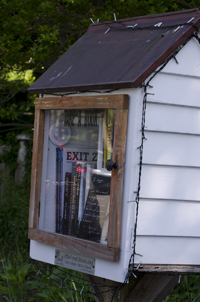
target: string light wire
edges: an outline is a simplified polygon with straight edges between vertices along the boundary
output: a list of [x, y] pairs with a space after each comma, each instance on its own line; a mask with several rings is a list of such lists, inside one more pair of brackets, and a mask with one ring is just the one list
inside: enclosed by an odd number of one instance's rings
[[[155, 76], [162, 71], [167, 64], [168, 64], [171, 59], [175, 59], [180, 50], [194, 37], [197, 38], [197, 39], [200, 44], [200, 39], [196, 37], [198, 37], [198, 32], [193, 33], [188, 39], [177, 48], [174, 53], [169, 56], [164, 62], [154, 73], [148, 80], [146, 84], [140, 85], [144, 87], [143, 107], [142, 112], [141, 133], [141, 145], [138, 147], [140, 156], [139, 165], [139, 169], [138, 186], [137, 188], [135, 201], [136, 205], [136, 212], [134, 228], [133, 243], [133, 252], [130, 258], [129, 263], [129, 270], [128, 275], [133, 272], [138, 270], [139, 268], [140, 267], [134, 268], [135, 260], [135, 255], [138, 255], [142, 257], [143, 256], [137, 253], [136, 252], [136, 245], [137, 229], [139, 210], [140, 193], [141, 183], [141, 178], [143, 161], [143, 151], [144, 141], [146, 140], [145, 135], [145, 126], [146, 108], [147, 96], [152, 93], [147, 92], [148, 87], [149, 88], [153, 88], [154, 87], [150, 85], [150, 83]], [[133, 264], [133, 270], [130, 269], [131, 264]]]
[[[51, 265], [50, 268], [46, 268], [46, 266], [32, 259], [31, 259], [38, 269], [37, 276], [46, 276], [50, 279], [57, 283], [61, 288], [71, 290], [69, 291], [77, 292], [81, 295], [86, 294], [93, 294], [100, 301], [102, 301], [102, 294], [110, 292], [111, 293], [111, 297], [110, 301], [112, 302], [117, 291], [119, 292], [118, 296], [120, 297], [121, 289], [127, 284], [129, 279], [132, 273], [136, 277], [138, 276], [134, 273], [138, 273], [142, 260], [135, 269], [135, 255], [138, 255], [142, 257], [142, 255], [136, 253], [136, 247], [137, 227], [139, 211], [140, 192], [142, 167], [144, 141], [146, 140], [145, 135], [145, 128], [146, 106], [147, 98], [149, 94], [148, 89], [154, 87], [149, 84], [153, 79], [168, 63], [172, 59], [176, 60], [176, 56], [178, 53], [194, 36], [197, 40], [200, 45], [200, 39], [198, 35], [198, 29], [196, 25], [190, 22], [191, 23], [186, 23], [173, 25], [169, 26], [156, 26], [144, 27], [132, 26], [120, 23], [120, 25], [123, 25], [125, 30], [134, 30], [152, 28], [157, 29], [187, 25], [194, 26], [196, 30], [188, 39], [177, 48], [175, 52], [168, 57], [164, 62], [153, 74], [148, 80], [148, 81], [140, 86], [144, 89], [142, 116], [141, 127], [141, 144], [138, 148], [139, 152], [139, 171], [138, 184], [137, 188], [135, 201], [136, 205], [136, 212], [134, 228], [133, 243], [133, 252], [130, 257], [128, 271], [124, 282], [116, 286], [110, 286], [99, 283], [94, 283], [88, 282], [89, 290], [86, 289], [86, 280], [80, 277], [74, 275], [59, 267], [54, 266], [53, 270]], [[116, 89], [104, 91], [78, 91], [74, 93], [77, 93], [96, 92], [101, 93], [110, 93]], [[68, 286], [66, 282], [72, 282], [81, 288], [77, 290], [72, 287]], [[177, 275], [188, 275], [189, 273], [174, 272], [170, 274]], [[107, 26], [111, 29], [116, 29], [118, 30], [123, 28], [109, 26], [105, 23], [101, 22]], [[95, 287], [100, 288], [99, 294], [95, 293]], [[59, 96], [63, 97], [67, 95], [72, 94], [73, 93], [63, 94]], [[60, 94], [51, 94], [58, 96]], [[151, 271], [147, 273], [156, 273]], [[118, 23], [117, 19], [114, 23]], [[59, 273], [55, 273], [56, 269]], [[66, 277], [62, 277], [63, 274]], [[166, 273], [164, 272], [158, 272], [161, 273]], [[133, 268], [132, 270], [131, 265]]]

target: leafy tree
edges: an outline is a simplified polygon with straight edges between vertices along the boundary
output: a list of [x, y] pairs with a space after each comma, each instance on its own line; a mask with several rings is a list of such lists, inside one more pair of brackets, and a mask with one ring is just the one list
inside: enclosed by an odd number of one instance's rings
[[34, 97], [27, 93], [27, 88], [54, 62], [85, 33], [90, 23], [90, 19], [104, 21], [113, 19], [113, 13], [114, 11], [118, 19], [137, 16], [198, 7], [200, 4], [198, 0], [189, 1], [189, 0], [126, 0], [23, 0], [1, 0], [0, 3], [0, 120], [0, 134], [4, 140], [8, 132], [13, 131], [9, 137], [14, 137], [16, 133], [29, 131], [33, 127]]

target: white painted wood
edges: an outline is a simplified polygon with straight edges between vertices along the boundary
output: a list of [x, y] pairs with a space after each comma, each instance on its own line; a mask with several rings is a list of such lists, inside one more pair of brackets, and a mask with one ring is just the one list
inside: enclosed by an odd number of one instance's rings
[[187, 133], [196, 134], [200, 135], [200, 109], [175, 106], [164, 105], [156, 104], [149, 104], [148, 102], [146, 112], [146, 123], [145, 129], [149, 130], [164, 131], [174, 132]]
[[36, 260], [45, 262], [50, 264], [54, 264], [55, 251], [55, 247], [54, 247], [41, 243], [34, 240], [30, 240], [30, 252], [29, 254], [31, 258]]
[[[46, 155], [47, 158], [46, 175], [44, 186], [45, 186], [44, 206], [44, 216], [39, 218], [44, 220], [43, 229], [51, 232], [55, 232], [56, 222], [56, 213], [55, 215], [56, 209], [55, 203], [56, 197], [56, 164], [55, 151], [56, 147], [48, 140], [48, 151]], [[46, 132], [47, 136], [48, 134], [48, 129]]]
[[[200, 239], [193, 236], [200, 236], [200, 168], [195, 168], [200, 166], [200, 76], [200, 57], [199, 46], [196, 41], [192, 41], [177, 54], [178, 64], [173, 59], [150, 83], [154, 87], [146, 89], [153, 95], [147, 95], [146, 121], [145, 135], [147, 139], [144, 143], [139, 212], [137, 233], [136, 252], [143, 255], [143, 257], [135, 256], [135, 261], [150, 264], [200, 264]], [[130, 100], [126, 152], [124, 190], [123, 199], [121, 237], [121, 254], [119, 263], [114, 263], [96, 258], [95, 275], [101, 277], [119, 282], [123, 282], [127, 272], [129, 260], [132, 253], [134, 226], [135, 222], [135, 201], [136, 193], [138, 186], [140, 152], [139, 147], [141, 143], [141, 125], [143, 94], [143, 88], [136, 89], [126, 89], [114, 92], [112, 94], [125, 93], [130, 94]], [[54, 247], [31, 241], [31, 258], [54, 264], [55, 249]], [[55, 205], [50, 203], [55, 192], [55, 179], [49, 179], [48, 186], [52, 187], [49, 191], [49, 197], [43, 203], [42, 211], [48, 213], [51, 221], [44, 221], [44, 229], [50, 230], [55, 224]], [[48, 174], [55, 174], [55, 164], [48, 166]], [[92, 92], [86, 95], [97, 95]], [[47, 178], [43, 177], [43, 184]], [[49, 152], [51, 154], [51, 145]]]
[[187, 265], [196, 265], [200, 263], [200, 239], [196, 238], [182, 237], [183, 238], [175, 237], [165, 237], [137, 236], [136, 252], [142, 255], [142, 257], [135, 255], [135, 262], [137, 263], [141, 262], [145, 264], [172, 264], [176, 265], [180, 264]]
[[[138, 163], [140, 155], [138, 147], [141, 143], [141, 121], [142, 111], [143, 89], [137, 88], [139, 89], [130, 89], [113, 92], [113, 94], [125, 93], [130, 95], [130, 101], [128, 121], [128, 126], [126, 150], [125, 172], [124, 187], [122, 212], [121, 241], [120, 261], [118, 263], [114, 263], [97, 258], [96, 259], [96, 264], [95, 275], [104, 278], [120, 282], [124, 282], [128, 269], [129, 260], [132, 253], [133, 237], [135, 214], [135, 203], [133, 202], [127, 203], [127, 201], [132, 201], [135, 199], [138, 182], [139, 168]], [[35, 241], [31, 241], [30, 254], [33, 259], [54, 264], [55, 248]], [[55, 205], [49, 205], [49, 199], [46, 200], [44, 207], [44, 211], [48, 211], [54, 214], [55, 214]], [[53, 217], [52, 222], [44, 221], [44, 226], [48, 231], [55, 223], [55, 218]], [[52, 164], [48, 166], [49, 172], [47, 173], [55, 175], [55, 163], [52, 159]], [[51, 148], [54, 146], [50, 146], [49, 155], [51, 152]], [[51, 195], [51, 200], [55, 200], [54, 199]], [[42, 168], [46, 170], [46, 167]]]
[[[39, 217], [38, 223], [39, 229], [44, 229], [44, 221], [43, 216], [44, 218], [45, 204], [45, 199], [46, 181], [45, 183], [46, 177], [46, 173], [47, 159], [48, 141], [48, 135], [46, 135], [46, 131], [48, 131], [49, 127], [50, 115], [50, 111], [46, 111], [45, 114], [44, 132], [43, 149], [42, 165], [41, 182], [40, 204]], [[54, 217], [53, 221], [55, 219]]]
[[140, 197], [142, 198], [173, 199], [193, 200], [200, 201], [200, 168], [191, 168], [160, 166], [143, 165], [142, 170], [141, 186]]
[[125, 267], [128, 267], [130, 256], [132, 252], [134, 227], [135, 215], [135, 202], [128, 203], [128, 201], [133, 201], [136, 197], [136, 193], [138, 185], [139, 173], [139, 168], [138, 164], [140, 157], [140, 152], [138, 148], [141, 144], [141, 122], [143, 101], [143, 90], [138, 88], [139, 89], [131, 89], [127, 91], [130, 98], [129, 101], [128, 124], [126, 146], [125, 171], [124, 183], [123, 198], [122, 217], [121, 240], [121, 250], [126, 250]]
[[[148, 88], [146, 92], [154, 94], [147, 96], [147, 101], [150, 102], [173, 104], [188, 106], [193, 106], [200, 107], [200, 101], [199, 97], [200, 93], [200, 78], [195, 78], [183, 76], [168, 74], [164, 74], [160, 73], [156, 75], [150, 83], [154, 88]], [[174, 64], [174, 62], [171, 63]]]
[[173, 59], [169, 62], [163, 70], [164, 72], [180, 74], [189, 76], [193, 76], [200, 77], [200, 58], [199, 45], [198, 41], [194, 38], [192, 38], [179, 52], [176, 57], [179, 63], [178, 65], [174, 59]]
[[183, 135], [167, 133], [145, 132], [146, 139], [144, 142], [143, 163], [151, 164], [172, 165], [191, 166], [195, 166], [200, 167], [200, 136], [188, 135]]
[[200, 218], [200, 191], [199, 187], [200, 175], [200, 169], [194, 167], [199, 167], [200, 162], [199, 158], [200, 150], [200, 101], [199, 97], [200, 93], [200, 59], [199, 44], [193, 40], [178, 53], [177, 58], [179, 63], [177, 66], [175, 60], [171, 60], [161, 73], [157, 75], [150, 83], [153, 87], [146, 90], [152, 94], [147, 95], [146, 126], [143, 156], [143, 162], [141, 184], [139, 211], [137, 232], [136, 253], [143, 255], [143, 257], [135, 255], [135, 262], [140, 262], [148, 264], [186, 264], [194, 265], [200, 263]]
[[[95, 276], [99, 276], [99, 277], [108, 279], [109, 280], [114, 280], [114, 281], [123, 283], [125, 279], [127, 272], [127, 268], [124, 268], [123, 260], [126, 256], [124, 252], [122, 250], [120, 261], [117, 263], [107, 261], [100, 259], [96, 259], [95, 262]], [[51, 264], [55, 264], [55, 247], [48, 245], [32, 240], [31, 239], [30, 246], [30, 257], [33, 259]]]
[[193, 237], [195, 236], [200, 237], [200, 202], [186, 201], [162, 200], [145, 200], [141, 199], [139, 207], [139, 216], [137, 232], [138, 235], [148, 235], [171, 236], [189, 236]]

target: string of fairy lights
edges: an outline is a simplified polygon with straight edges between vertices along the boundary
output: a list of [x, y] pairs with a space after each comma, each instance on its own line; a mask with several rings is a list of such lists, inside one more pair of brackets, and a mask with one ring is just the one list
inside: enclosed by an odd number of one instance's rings
[[[155, 76], [168, 64], [170, 60], [175, 59], [176, 63], [178, 63], [176, 56], [183, 47], [193, 38], [196, 38], [200, 45], [200, 39], [198, 35], [198, 29], [196, 25], [192, 23], [194, 17], [185, 23], [165, 26], [162, 26], [162, 23], [155, 24], [154, 26], [144, 27], [137, 26], [137, 24], [131, 26], [117, 21], [115, 16], [114, 22], [120, 26], [111, 26], [103, 22], [98, 22], [105, 25], [109, 28], [105, 32], [106, 35], [110, 30], [138, 30], [152, 28], [158, 29], [175, 27], [174, 31], [184, 26], [192, 26], [195, 28], [195, 32], [183, 43], [177, 48], [175, 52], [168, 57], [165, 61], [153, 74], [148, 80], [147, 82], [142, 85], [144, 89], [143, 103], [141, 127], [141, 144], [138, 148], [139, 152], [139, 172], [137, 189], [136, 193], [136, 197], [134, 201], [136, 204], [136, 211], [134, 227], [133, 242], [133, 252], [130, 257], [128, 271], [124, 283], [115, 286], [111, 286], [99, 283], [92, 283], [91, 281], [87, 281], [83, 278], [72, 273], [68, 270], [57, 266], [47, 265], [37, 261], [32, 260], [38, 271], [38, 276], [45, 276], [57, 284], [62, 289], [66, 289], [73, 292], [79, 293], [81, 296], [93, 294], [95, 300], [101, 302], [105, 293], [110, 293], [110, 301], [113, 301], [114, 297], [118, 294], [118, 298], [120, 298], [121, 290], [127, 283], [131, 274], [137, 278], [136, 274], [139, 270], [140, 264], [135, 267], [135, 255], [143, 256], [136, 253], [136, 248], [137, 228], [139, 211], [141, 179], [143, 160], [143, 147], [145, 139], [145, 126], [146, 108], [147, 98], [150, 93], [148, 89], [152, 89], [154, 87], [149, 84]], [[95, 93], [110, 93], [116, 89], [101, 91], [79, 91], [60, 95], [63, 97], [72, 94], [78, 94], [86, 92]], [[180, 275], [179, 271], [172, 274]], [[57, 96], [60, 94], [52, 94]], [[98, 287], [98, 291], [94, 290]]]
[[198, 28], [196, 24], [192, 22], [194, 19], [195, 18], [191, 18], [189, 21], [182, 23], [175, 24], [171, 25], [162, 25], [162, 22], [156, 23], [155, 25], [145, 26], [138, 26], [138, 24], [136, 22], [134, 25], [130, 25], [120, 22], [116, 20], [114, 22], [120, 26], [112, 26], [105, 22], [100, 22], [98, 23], [104, 25], [108, 28], [107, 29], [104, 34], [106, 34], [111, 30], [120, 30], [127, 31], [138, 30], [157, 29], [164, 29], [175, 28], [173, 32], [174, 33], [185, 26], [192, 26], [196, 29], [194, 30], [198, 30]]
[[143, 148], [144, 140], [146, 140], [145, 135], [145, 124], [146, 108], [147, 96], [152, 93], [147, 92], [147, 88], [153, 89], [152, 88], [154, 87], [150, 85], [150, 83], [155, 76], [164, 69], [164, 67], [168, 64], [171, 59], [175, 59], [176, 63], [178, 63], [176, 56], [179, 52], [193, 37], [196, 38], [200, 45], [200, 39], [198, 36], [198, 32], [196, 31], [195, 33], [188, 38], [185, 42], [181, 44], [173, 54], [169, 57], [165, 61], [161, 66], [161, 67], [157, 69], [147, 82], [146, 84], [143, 84], [144, 89], [143, 106], [142, 116], [141, 131], [142, 136], [141, 137], [141, 144], [138, 148], [140, 153], [139, 170], [138, 187], [137, 189], [135, 201], [136, 205], [136, 213], [134, 229], [133, 244], [133, 252], [130, 258], [129, 263], [129, 269], [131, 265], [132, 262], [133, 266], [133, 270], [130, 270], [128, 274], [133, 273], [134, 277], [135, 276], [134, 271], [138, 271], [140, 265], [137, 265], [136, 269], [134, 266], [135, 261], [134, 260], [135, 255], [138, 255], [142, 257], [143, 256], [137, 253], [136, 252], [136, 247], [137, 227], [138, 220], [139, 206], [140, 194], [141, 180], [142, 168]]

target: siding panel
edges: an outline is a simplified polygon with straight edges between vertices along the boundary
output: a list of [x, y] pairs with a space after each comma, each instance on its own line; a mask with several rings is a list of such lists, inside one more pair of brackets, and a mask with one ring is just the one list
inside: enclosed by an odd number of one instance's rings
[[200, 91], [200, 79], [196, 78], [182, 76], [166, 74], [159, 73], [150, 83], [154, 88], [148, 88], [148, 92], [154, 95], [148, 95], [147, 98], [148, 102], [154, 102], [171, 104], [187, 106], [195, 106], [200, 107], [200, 97], [199, 99]]
[[159, 166], [143, 165], [142, 169], [141, 186], [140, 194], [141, 198], [171, 199], [178, 199], [198, 201], [200, 200], [200, 168], [189, 168], [169, 166]]
[[146, 139], [144, 142], [143, 163], [152, 164], [171, 165], [192, 166], [196, 166], [200, 167], [200, 136], [188, 135], [183, 135], [166, 133], [146, 132], [145, 135]]
[[198, 42], [194, 37], [188, 44], [183, 47], [176, 57], [178, 61], [178, 65], [175, 60], [172, 59], [166, 66], [163, 70], [164, 71], [169, 73], [173, 73], [180, 74], [188, 76], [195, 76], [200, 77], [200, 59], [199, 44]]
[[185, 133], [196, 134], [200, 135], [200, 109], [175, 106], [168, 106], [157, 104], [148, 104], [146, 112], [146, 125], [145, 129], [150, 130], [163, 131], [176, 132]]
[[138, 225], [137, 232], [138, 235], [177, 236], [195, 236], [200, 237], [200, 202], [167, 200], [140, 200]]
[[193, 238], [185, 237], [181, 238], [177, 237], [161, 237], [141, 236], [137, 236], [136, 252], [144, 257], [135, 256], [135, 262], [138, 263], [142, 260], [142, 263], [151, 264], [149, 263], [156, 264], [176, 264], [174, 265], [183, 264], [189, 264], [194, 265], [200, 263], [200, 242], [199, 238]]

